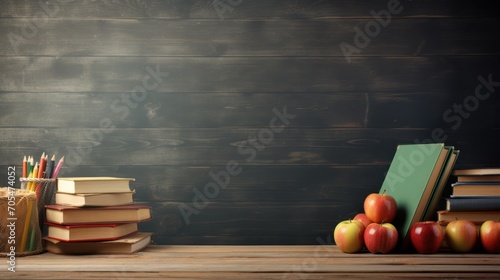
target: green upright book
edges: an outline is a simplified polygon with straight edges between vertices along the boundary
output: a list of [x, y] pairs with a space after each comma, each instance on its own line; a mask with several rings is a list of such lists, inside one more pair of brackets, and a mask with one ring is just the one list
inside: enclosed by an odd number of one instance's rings
[[417, 144], [399, 145], [394, 156], [379, 193], [384, 192], [394, 197], [398, 206], [397, 214], [393, 223], [398, 231], [401, 249], [406, 250], [410, 244], [409, 231], [412, 225], [422, 219], [426, 209], [447, 159], [449, 151], [443, 143], [435, 143], [431, 144]]

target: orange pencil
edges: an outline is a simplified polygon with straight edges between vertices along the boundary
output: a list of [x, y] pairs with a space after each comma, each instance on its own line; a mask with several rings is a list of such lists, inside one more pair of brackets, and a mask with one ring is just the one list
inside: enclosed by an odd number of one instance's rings
[[26, 156], [23, 157], [22, 170], [22, 178], [26, 178], [27, 174], [27, 161]]
[[[47, 155], [44, 154], [46, 153], [43, 153], [40, 159], [39, 169], [38, 171], [37, 178], [44, 178], [44, 173], [46, 168], [47, 162]], [[35, 188], [34, 190], [36, 193], [37, 198], [39, 198], [42, 186], [42, 182], [38, 182], [40, 183], [37, 183]]]
[[41, 157], [40, 160], [39, 169], [37, 174], [37, 178], [42, 178], [43, 173], [45, 170], [46, 165], [47, 161], [47, 159], [44, 152]]

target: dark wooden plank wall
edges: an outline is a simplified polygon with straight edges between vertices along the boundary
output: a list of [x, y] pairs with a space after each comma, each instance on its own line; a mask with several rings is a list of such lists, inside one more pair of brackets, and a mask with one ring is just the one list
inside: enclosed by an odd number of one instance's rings
[[[269, 1], [265, 0], [171, 1], [150, 0], [68, 1], [9, 1], [0, 2], [0, 168], [6, 171], [8, 166], [19, 165], [23, 155], [47, 153], [68, 157], [63, 176], [135, 176], [136, 200], [154, 206], [154, 220], [141, 225], [143, 230], [156, 231], [155, 242], [162, 244], [314, 244], [331, 241], [330, 233], [336, 223], [362, 210], [362, 201], [367, 194], [378, 190], [398, 144], [444, 140], [462, 150], [457, 167], [499, 166], [499, 123], [500, 39], [498, 11], [493, 4], [473, 1]], [[343, 43], [359, 48], [346, 59], [339, 45]], [[476, 87], [481, 84], [479, 77], [493, 81], [489, 88], [483, 87], [476, 97]], [[392, 12], [382, 25], [372, 14], [386, 15], [389, 8]], [[367, 31], [373, 35], [363, 42], [356, 28]], [[217, 174], [223, 187], [214, 188], [212, 174]], [[6, 172], [0, 172], [0, 182], [7, 182]], [[180, 210], [191, 212], [188, 220], [184, 218]], [[276, 116], [288, 114], [284, 122]]]

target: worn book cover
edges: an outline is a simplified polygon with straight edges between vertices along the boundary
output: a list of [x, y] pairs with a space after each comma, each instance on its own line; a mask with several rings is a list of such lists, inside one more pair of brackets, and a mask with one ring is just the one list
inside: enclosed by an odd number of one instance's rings
[[401, 249], [406, 250], [409, 245], [409, 230], [414, 223], [422, 220], [424, 214], [444, 166], [450, 149], [446, 149], [443, 143], [434, 143], [432, 144], [417, 144], [399, 145], [396, 151], [379, 193], [385, 193], [393, 196], [397, 203], [398, 208], [396, 217], [393, 223], [398, 230]]
[[151, 243], [151, 236], [154, 234], [147, 232], [138, 232], [129, 236], [115, 240], [109, 241], [97, 241], [75, 242], [64, 242], [48, 237], [44, 237], [44, 248], [49, 252], [56, 254], [78, 255], [83, 254], [128, 254], [140, 251], [146, 247]]
[[90, 193], [82, 194], [60, 193], [59, 192], [55, 194], [55, 203], [60, 205], [77, 206], [81, 207], [86, 206], [115, 206], [133, 204], [133, 196], [134, 192], [112, 193]]
[[495, 221], [500, 220], [500, 211], [450, 211], [442, 210], [438, 212], [438, 222], [442, 224], [446, 224], [452, 221], [459, 220], [468, 220], [478, 225], [488, 220], [493, 220]]
[[452, 196], [446, 199], [446, 210], [449, 211], [500, 211], [500, 196]]
[[423, 220], [436, 220], [436, 215], [438, 208], [439, 203], [443, 200], [443, 192], [446, 187], [460, 152], [459, 150], [455, 150], [454, 147], [450, 146], [449, 147], [445, 146], [445, 148], [449, 149], [448, 156], [444, 168], [432, 195], [431, 196], [429, 203], [424, 213]]
[[94, 241], [102, 241], [113, 240], [121, 238], [137, 232], [138, 228], [137, 223], [106, 224], [90, 224], [68, 225], [63, 225], [51, 223], [46, 223], [48, 227], [48, 237], [62, 241], [69, 242]]
[[59, 205], [46, 205], [46, 220], [49, 222], [59, 224], [70, 224], [93, 223], [115, 223], [138, 222], [145, 221], [151, 219], [151, 207], [149, 206], [132, 205], [120, 206], [92, 207], [79, 207]]
[[65, 177], [63, 178], [57, 178], [57, 191], [65, 193], [105, 193], [126, 192], [130, 192], [130, 181], [136, 180], [132, 178], [108, 177]]

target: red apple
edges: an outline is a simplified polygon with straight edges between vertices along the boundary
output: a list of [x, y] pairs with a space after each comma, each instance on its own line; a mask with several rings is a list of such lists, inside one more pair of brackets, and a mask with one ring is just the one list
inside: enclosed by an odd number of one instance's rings
[[478, 234], [475, 224], [473, 222], [466, 220], [456, 220], [448, 223], [445, 230], [445, 239], [447, 244], [453, 251], [458, 252], [464, 253], [472, 251], [474, 247], [477, 240]]
[[444, 232], [442, 228], [437, 221], [422, 221], [414, 224], [411, 228], [410, 233], [410, 237], [413, 245], [417, 252], [424, 254], [429, 254], [434, 253], [438, 251], [442, 245], [444, 238]]
[[359, 252], [362, 248], [364, 244], [364, 240], [363, 236], [365, 228], [361, 222], [357, 220], [345, 220], [338, 223], [334, 230], [334, 239], [336, 244], [342, 252], [349, 253], [354, 253]]
[[365, 228], [370, 224], [373, 222], [369, 219], [368, 218], [365, 213], [359, 213], [352, 219], [362, 222], [365, 227]]
[[494, 221], [490, 220], [483, 223], [480, 228], [480, 237], [483, 247], [487, 252], [492, 253], [500, 253], [500, 221]]
[[364, 212], [368, 218], [370, 220], [375, 223], [391, 223], [396, 216], [397, 208], [397, 203], [393, 197], [384, 193], [381, 194], [377, 193], [371, 193], [365, 198], [364, 205]]
[[364, 240], [366, 248], [372, 253], [388, 253], [392, 251], [396, 247], [398, 240], [398, 233], [396, 229], [392, 224], [388, 223], [381, 223], [383, 224], [376, 223], [372, 223], [365, 229], [364, 236]]

